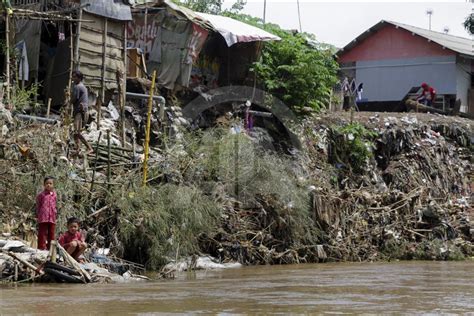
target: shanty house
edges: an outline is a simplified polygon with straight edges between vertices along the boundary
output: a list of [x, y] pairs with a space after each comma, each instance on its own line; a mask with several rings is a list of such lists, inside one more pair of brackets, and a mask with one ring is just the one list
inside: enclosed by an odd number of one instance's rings
[[100, 1], [88, 0], [70, 0], [69, 2], [77, 8], [74, 12], [77, 20], [74, 27], [75, 32], [71, 41], [65, 41], [63, 46], [58, 47], [58, 55], [63, 57], [56, 61], [53, 67], [50, 86], [56, 87], [48, 90], [50, 96], [55, 100], [62, 101], [61, 95], [62, 90], [56, 88], [68, 81], [70, 67], [80, 70], [84, 74], [86, 86], [104, 103], [110, 96], [106, 97], [107, 92], [116, 91], [118, 87], [117, 72], [125, 73], [125, 34], [127, 22], [131, 20], [131, 8], [122, 2], [111, 0]]
[[[40, 84], [39, 97], [44, 103], [48, 98], [52, 98], [52, 106], [58, 106], [64, 104], [66, 92], [70, 87], [71, 70], [78, 69], [84, 73], [86, 86], [90, 89], [91, 93], [104, 102], [106, 93], [117, 90], [118, 86], [117, 72], [125, 72], [125, 37], [126, 23], [131, 20], [131, 7], [121, 1], [109, 0], [98, 1], [90, 0], [13, 0], [9, 3], [13, 12], [9, 15], [10, 33], [9, 44], [20, 51], [21, 60], [16, 60], [10, 56], [15, 65], [10, 65], [10, 72], [15, 80], [8, 80], [12, 83], [16, 80], [27, 86], [36, 83]], [[15, 74], [16, 67], [20, 69], [19, 73]]]
[[251, 63], [255, 61], [260, 51], [262, 41], [279, 40], [279, 38], [260, 29], [227, 17], [195, 12], [165, 0], [137, 6], [133, 9], [133, 22], [128, 25], [127, 39], [129, 48], [139, 48], [144, 52], [147, 71], [157, 70], [158, 82], [160, 86], [171, 90], [183, 88], [189, 88], [199, 92], [230, 84], [246, 84]]
[[366, 31], [348, 44], [337, 53], [339, 63], [344, 76], [355, 79], [357, 84], [363, 83], [362, 108], [373, 110], [401, 110], [403, 106], [400, 102], [412, 88], [420, 86], [423, 81], [434, 87], [438, 95], [436, 105], [446, 110], [454, 106], [455, 100], [459, 99], [461, 103], [460, 111], [474, 113], [474, 83], [473, 79], [474, 61], [474, 47], [473, 40], [428, 30], [395, 22], [381, 21]]

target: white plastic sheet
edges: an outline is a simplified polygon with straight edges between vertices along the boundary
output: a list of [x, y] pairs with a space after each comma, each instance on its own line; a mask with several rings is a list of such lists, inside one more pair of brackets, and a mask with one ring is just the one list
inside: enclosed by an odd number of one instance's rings
[[218, 33], [219, 33], [223, 36], [226, 42], [229, 47], [237, 43], [242, 42], [267, 41], [276, 40], [281, 40], [281, 38], [256, 27], [250, 25], [233, 19], [228, 17], [223, 16], [200, 13], [195, 13], [202, 18], [209, 21]]

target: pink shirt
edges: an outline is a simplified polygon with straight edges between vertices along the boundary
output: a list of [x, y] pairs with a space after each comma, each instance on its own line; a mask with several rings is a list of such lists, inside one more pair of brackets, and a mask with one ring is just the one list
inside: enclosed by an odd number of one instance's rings
[[85, 241], [80, 231], [78, 231], [74, 234], [72, 234], [67, 231], [59, 237], [58, 241], [61, 246], [63, 246], [75, 240]]
[[38, 223], [56, 223], [56, 213], [57, 215], [56, 204], [57, 196], [54, 191], [48, 192], [50, 191], [44, 191], [37, 195], [36, 202], [36, 206]]

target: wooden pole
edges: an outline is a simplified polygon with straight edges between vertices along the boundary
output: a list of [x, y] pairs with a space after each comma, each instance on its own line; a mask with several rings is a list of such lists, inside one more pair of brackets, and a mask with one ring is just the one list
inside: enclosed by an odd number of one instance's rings
[[152, 110], [153, 98], [155, 87], [156, 74], [156, 70], [153, 71], [151, 89], [149, 94], [148, 105], [147, 122], [146, 129], [145, 142], [144, 151], [143, 174], [143, 181], [142, 185], [145, 186], [147, 182], [147, 177], [148, 165], [147, 167], [149, 152], [150, 131], [151, 127], [151, 118]]
[[106, 58], [107, 42], [108, 22], [107, 18], [104, 18], [104, 25], [103, 36], [102, 43], [103, 41], [102, 56], [102, 73], [101, 94], [101, 102], [98, 102], [97, 113], [97, 129], [99, 130], [100, 129], [101, 107], [106, 104], [105, 103], [105, 92], [106, 64]]
[[50, 114], [51, 104], [52, 100], [50, 97], [48, 100], [47, 106], [47, 110], [46, 117], [49, 118]]
[[40, 274], [40, 275], [44, 274], [40, 267], [37, 267], [28, 262], [20, 257], [16, 254], [12, 252], [7, 252], [5, 253], [17, 260], [21, 263], [27, 267]]
[[[72, 27], [72, 23], [69, 24], [70, 38], [70, 65], [68, 79], [68, 83], [66, 97], [65, 103], [66, 105], [66, 113], [69, 106], [70, 106], [70, 116], [72, 119], [73, 115], [73, 107], [71, 103], [72, 91], [71, 92], [72, 86], [72, 74], [74, 67], [75, 58], [74, 51], [74, 39]], [[67, 114], [64, 115], [67, 116]]]
[[18, 280], [18, 265], [15, 261], [14, 270], [14, 282], [17, 282]]
[[51, 240], [49, 252], [49, 260], [52, 262], [56, 262], [57, 252], [56, 240]]
[[80, 57], [79, 52], [80, 40], [80, 36], [82, 24], [80, 20], [82, 20], [83, 11], [82, 7], [80, 10], [79, 8], [79, 15], [78, 17], [79, 21], [77, 24], [76, 37], [76, 41], [74, 49], [74, 56], [75, 66], [75, 70], [80, 70]]
[[147, 45], [147, 39], [148, 17], [148, 12], [147, 1], [145, 4], [145, 8], [144, 25], [144, 31], [145, 29], [144, 36], [144, 41], [145, 45], [144, 46], [144, 51], [145, 61], [146, 63]]
[[100, 131], [99, 134], [96, 147], [96, 154], [95, 156], [94, 167], [91, 181], [91, 185], [90, 190], [92, 195], [92, 193], [94, 185], [95, 176], [97, 165], [98, 158], [99, 152], [99, 146], [102, 134], [102, 131]]
[[91, 278], [88, 272], [82, 268], [76, 260], [70, 255], [67, 252], [58, 242], [57, 245], [59, 252], [66, 262], [68, 263], [82, 275], [85, 283], [91, 282]]
[[122, 147], [125, 147], [125, 118], [124, 103], [123, 82], [123, 77], [124, 73], [119, 69], [117, 69], [116, 74], [117, 83], [118, 91], [118, 97], [120, 112], [120, 131], [121, 137]]
[[[25, 87], [25, 65], [24, 58], [22, 57], [20, 58], [21, 70], [21, 89], [24, 89]], [[20, 74], [20, 70], [18, 73]], [[35, 96], [37, 95], [36, 93]], [[36, 104], [36, 101], [35, 102]]]
[[132, 150], [133, 158], [135, 158], [136, 154], [136, 133], [134, 129], [132, 129]]
[[124, 69], [122, 79], [123, 80], [121, 88], [122, 93], [121, 98], [121, 107], [122, 127], [122, 145], [125, 149], [126, 147], [126, 141], [125, 120], [125, 115], [126, 93], [126, 85], [128, 66], [127, 44], [127, 27], [129, 22], [127, 22], [124, 28], [124, 42], [123, 46], [124, 50], [123, 52], [124, 64]]
[[10, 33], [10, 16], [8, 10], [6, 10], [5, 13], [6, 14], [5, 19], [5, 30], [6, 52], [5, 62], [6, 66], [6, 97], [8, 102], [9, 102], [11, 98], [10, 80], [11, 81], [10, 75], [11, 77], [10, 70]]
[[[110, 183], [111, 177], [111, 137], [110, 133], [111, 134], [110, 130], [107, 130], [107, 144], [108, 148], [107, 171], [107, 182]], [[108, 185], [108, 190], [110, 190], [110, 185]]]

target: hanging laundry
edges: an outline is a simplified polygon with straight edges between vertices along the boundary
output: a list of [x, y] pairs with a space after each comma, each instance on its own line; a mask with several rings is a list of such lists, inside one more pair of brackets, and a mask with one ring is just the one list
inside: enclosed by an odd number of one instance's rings
[[28, 61], [27, 50], [25, 41], [22, 40], [15, 45], [15, 49], [19, 58], [18, 63], [19, 61], [19, 80], [23, 80], [28, 81], [29, 79], [29, 65]]

